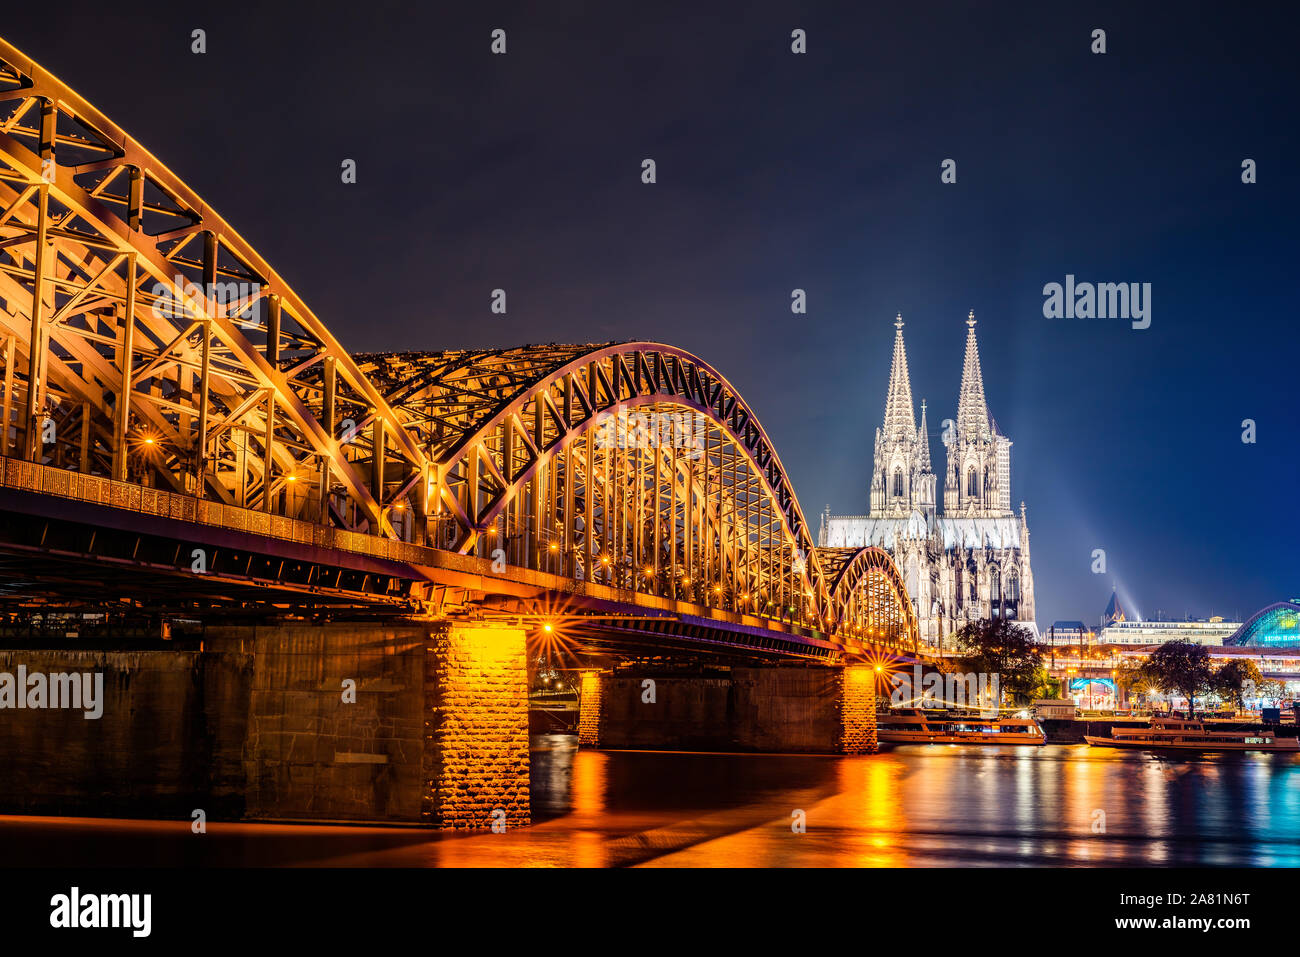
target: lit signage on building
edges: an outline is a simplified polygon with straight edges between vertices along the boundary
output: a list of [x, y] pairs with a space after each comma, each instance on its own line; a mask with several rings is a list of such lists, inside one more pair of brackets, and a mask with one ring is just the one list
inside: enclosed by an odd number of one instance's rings
[[1116, 683], [1112, 678], [1085, 678], [1072, 678], [1068, 680], [1068, 693], [1078, 706], [1086, 709], [1113, 710], [1116, 703]]

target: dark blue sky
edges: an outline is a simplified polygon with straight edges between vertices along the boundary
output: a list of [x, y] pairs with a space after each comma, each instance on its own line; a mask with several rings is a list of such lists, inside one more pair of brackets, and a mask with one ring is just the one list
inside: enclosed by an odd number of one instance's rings
[[[726, 3], [704, 13], [695, 4], [272, 4], [249, 13], [198, 4], [45, 5], [6, 13], [4, 35], [130, 130], [243, 233], [354, 351], [646, 338], [688, 347], [728, 375], [755, 408], [787, 465], [806, 513], [865, 511], [873, 431], [883, 412], [895, 312], [904, 312], [914, 397], [929, 399], [932, 431], [955, 411], [967, 310], [975, 308], [990, 410], [1013, 445], [1013, 501], [1027, 501], [1040, 620], [1098, 617], [1115, 581], [1143, 615], [1242, 615], [1300, 590], [1297, 578], [1296, 223], [1296, 23], [1283, 4], [897, 4]], [[1152, 326], [1139, 332], [1120, 320], [1044, 319], [1042, 286], [1070, 273], [1082, 280], [1152, 283]], [[489, 31], [507, 29], [508, 54], [489, 55]], [[792, 288], [808, 290], [808, 316], [789, 312]], [[507, 289], [508, 315], [489, 313], [489, 292]], [[208, 54], [189, 53], [195, 26], [208, 31]], [[358, 184], [340, 183], [342, 159], [358, 160]], [[807, 30], [808, 54], [790, 53], [790, 31]], [[1241, 184], [1242, 159], [1258, 161], [1258, 184]], [[1108, 575], [1091, 574], [1093, 548], [1107, 550]], [[640, 162], [655, 158], [659, 182], [642, 185]], [[1106, 29], [1107, 54], [1090, 53], [1092, 29]], [[939, 182], [944, 158], [957, 160], [957, 184]], [[1242, 419], [1257, 421], [1258, 443], [1242, 444]]]

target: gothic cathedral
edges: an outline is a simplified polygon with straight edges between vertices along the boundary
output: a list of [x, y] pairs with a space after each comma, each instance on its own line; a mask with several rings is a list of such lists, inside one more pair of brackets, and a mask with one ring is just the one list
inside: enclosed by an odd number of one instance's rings
[[902, 575], [916, 611], [922, 642], [950, 650], [953, 633], [967, 620], [1002, 616], [1025, 626], [1037, 637], [1028, 532], [1023, 501], [1017, 515], [1011, 508], [1010, 467], [1011, 440], [1000, 433], [986, 406], [973, 311], [967, 320], [968, 329], [956, 420], [948, 422], [940, 435], [947, 452], [942, 485], [943, 513], [937, 513], [938, 478], [931, 466], [926, 404], [922, 400], [920, 426], [916, 422], [900, 315], [898, 319], [883, 425], [876, 429], [874, 463], [869, 492], [868, 516], [831, 516], [828, 508], [822, 518], [820, 544], [835, 547], [879, 546], [890, 552]]

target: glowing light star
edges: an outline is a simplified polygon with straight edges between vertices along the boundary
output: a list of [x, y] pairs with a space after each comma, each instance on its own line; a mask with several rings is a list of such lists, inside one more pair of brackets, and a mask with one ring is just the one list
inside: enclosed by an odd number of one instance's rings
[[532, 621], [526, 633], [529, 655], [545, 655], [553, 668], [558, 664], [567, 669], [575, 668], [578, 664], [577, 652], [580, 647], [579, 633], [583, 631], [583, 615], [575, 614], [576, 608], [570, 598], [557, 596], [538, 602], [526, 617]]

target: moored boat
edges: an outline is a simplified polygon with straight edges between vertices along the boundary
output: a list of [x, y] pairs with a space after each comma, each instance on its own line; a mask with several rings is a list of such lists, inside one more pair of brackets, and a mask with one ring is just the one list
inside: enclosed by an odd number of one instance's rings
[[1090, 746], [1152, 750], [1241, 751], [1257, 751], [1300, 752], [1300, 738], [1278, 738], [1272, 730], [1208, 730], [1204, 722], [1175, 718], [1153, 717], [1149, 727], [1131, 728], [1113, 727], [1109, 736], [1084, 735], [1085, 739]]
[[1033, 718], [971, 716], [947, 713], [939, 715], [915, 709], [881, 714], [877, 720], [877, 736], [881, 743], [1016, 745], [1043, 745], [1047, 741], [1041, 728]]

